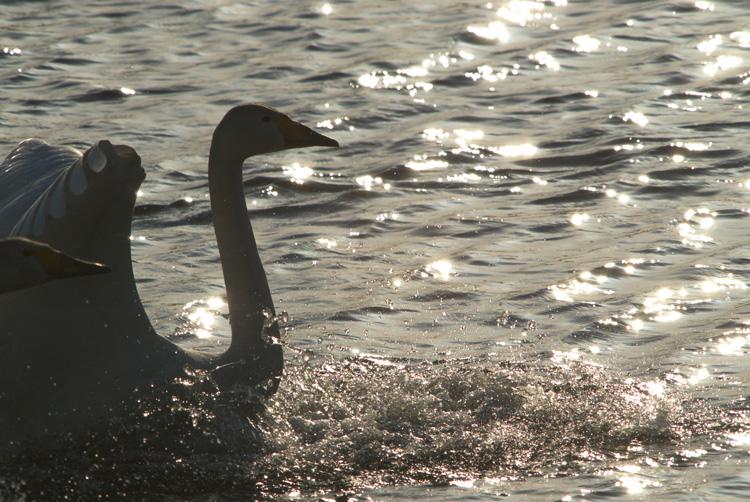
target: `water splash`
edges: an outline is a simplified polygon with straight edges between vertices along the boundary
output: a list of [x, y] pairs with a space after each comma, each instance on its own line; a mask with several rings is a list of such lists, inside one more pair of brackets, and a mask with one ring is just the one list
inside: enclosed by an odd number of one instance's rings
[[278, 393], [268, 402], [244, 388], [220, 392], [205, 374], [195, 373], [162, 388], [149, 390], [100, 430], [84, 437], [60, 439], [59, 445], [30, 448], [27, 456], [0, 466], [0, 496], [11, 498], [48, 494], [102, 498], [168, 493], [196, 501], [202, 493], [270, 499], [283, 495], [313, 497], [327, 494], [358, 493], [375, 486], [459, 483], [485, 479], [574, 474], [608, 468], [617, 463], [683, 445], [697, 424], [705, 422], [664, 382], [657, 382], [665, 392], [652, 393], [649, 386], [619, 379], [603, 369], [572, 360], [558, 364], [470, 359], [421, 362], [375, 358], [353, 358], [311, 366], [300, 356], [298, 365], [290, 364]]

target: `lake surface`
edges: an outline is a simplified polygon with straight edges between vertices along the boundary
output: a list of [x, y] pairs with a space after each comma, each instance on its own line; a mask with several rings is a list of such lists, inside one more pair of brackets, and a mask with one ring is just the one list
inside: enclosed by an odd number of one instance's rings
[[5, 2], [0, 22], [0, 146], [5, 153], [28, 136], [85, 150], [99, 138], [136, 148], [147, 171], [134, 216], [132, 246], [138, 290], [158, 332], [192, 348], [221, 352], [229, 340], [222, 274], [210, 216], [206, 164], [212, 130], [230, 106], [246, 102], [266, 103], [340, 141], [341, 149], [296, 150], [260, 157], [245, 163], [245, 193], [277, 310], [282, 311], [287, 372], [276, 396], [265, 404], [246, 394], [167, 389], [127, 417], [115, 417], [106, 432], [63, 453], [0, 468], [0, 494], [10, 499], [275, 500], [744, 500], [750, 490], [750, 153], [750, 64], [750, 11], [746, 2], [566, 1], [458, 2], [454, 0], [305, 2], [196, 0], [176, 2]]

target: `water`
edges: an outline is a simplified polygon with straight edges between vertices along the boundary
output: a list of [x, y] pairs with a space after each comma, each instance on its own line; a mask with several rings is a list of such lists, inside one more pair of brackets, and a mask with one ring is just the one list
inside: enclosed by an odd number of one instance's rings
[[245, 179], [255, 230], [278, 310], [286, 312], [287, 375], [276, 397], [265, 404], [245, 392], [220, 393], [202, 376], [158, 390], [88, 439], [49, 456], [2, 467], [0, 493], [7, 497], [243, 500], [248, 498], [394, 500], [740, 500], [750, 488], [747, 357], [749, 312], [747, 122], [749, 19], [745, 2], [453, 2], [272, 2], [234, 3], [217, 0], [159, 4], [155, 2], [18, 2], [3, 6], [0, 64], [0, 147], [6, 152], [27, 136], [85, 149], [100, 137], [136, 147], [147, 170], [133, 225], [134, 268], [142, 298], [157, 331], [191, 347], [220, 351], [229, 342], [222, 280], [209, 212], [206, 161], [211, 130], [230, 106], [251, 100], [269, 104], [339, 140], [340, 150], [293, 150], [248, 161]]

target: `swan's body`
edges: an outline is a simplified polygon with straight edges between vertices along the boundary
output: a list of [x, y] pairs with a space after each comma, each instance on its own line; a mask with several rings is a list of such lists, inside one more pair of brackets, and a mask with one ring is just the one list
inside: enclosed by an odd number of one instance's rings
[[0, 294], [16, 291], [40, 285], [52, 280], [71, 278], [107, 272], [109, 268], [103, 265], [77, 259], [39, 242], [17, 237], [15, 238], [0, 239]]
[[131, 217], [137, 191], [145, 175], [134, 149], [100, 140], [82, 156], [72, 149], [52, 147], [38, 140], [23, 141], [0, 166], [0, 237], [15, 236], [33, 238], [84, 260], [106, 263], [112, 271], [108, 274], [58, 281], [0, 296], [0, 452], [43, 433], [67, 431], [83, 417], [95, 417], [119, 405], [138, 389], [182, 375], [185, 367], [208, 369], [219, 383], [240, 381], [253, 385], [280, 377], [283, 365], [281, 346], [265, 341], [278, 335], [272, 299], [248, 217], [242, 181], [243, 160], [253, 155], [308, 146], [339, 146], [336, 142], [263, 105], [242, 105], [229, 111], [214, 131], [209, 158], [209, 185], [212, 213], [225, 279], [233, 341], [225, 354], [214, 356], [182, 350], [155, 332], [141, 304], [133, 276], [130, 251]]

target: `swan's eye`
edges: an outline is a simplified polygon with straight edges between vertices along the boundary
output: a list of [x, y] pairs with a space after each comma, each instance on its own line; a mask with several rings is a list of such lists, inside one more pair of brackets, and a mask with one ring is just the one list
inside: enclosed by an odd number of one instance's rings
[[263, 122], [268, 122], [272, 120], [273, 119], [269, 116], [263, 116], [262, 119]]

